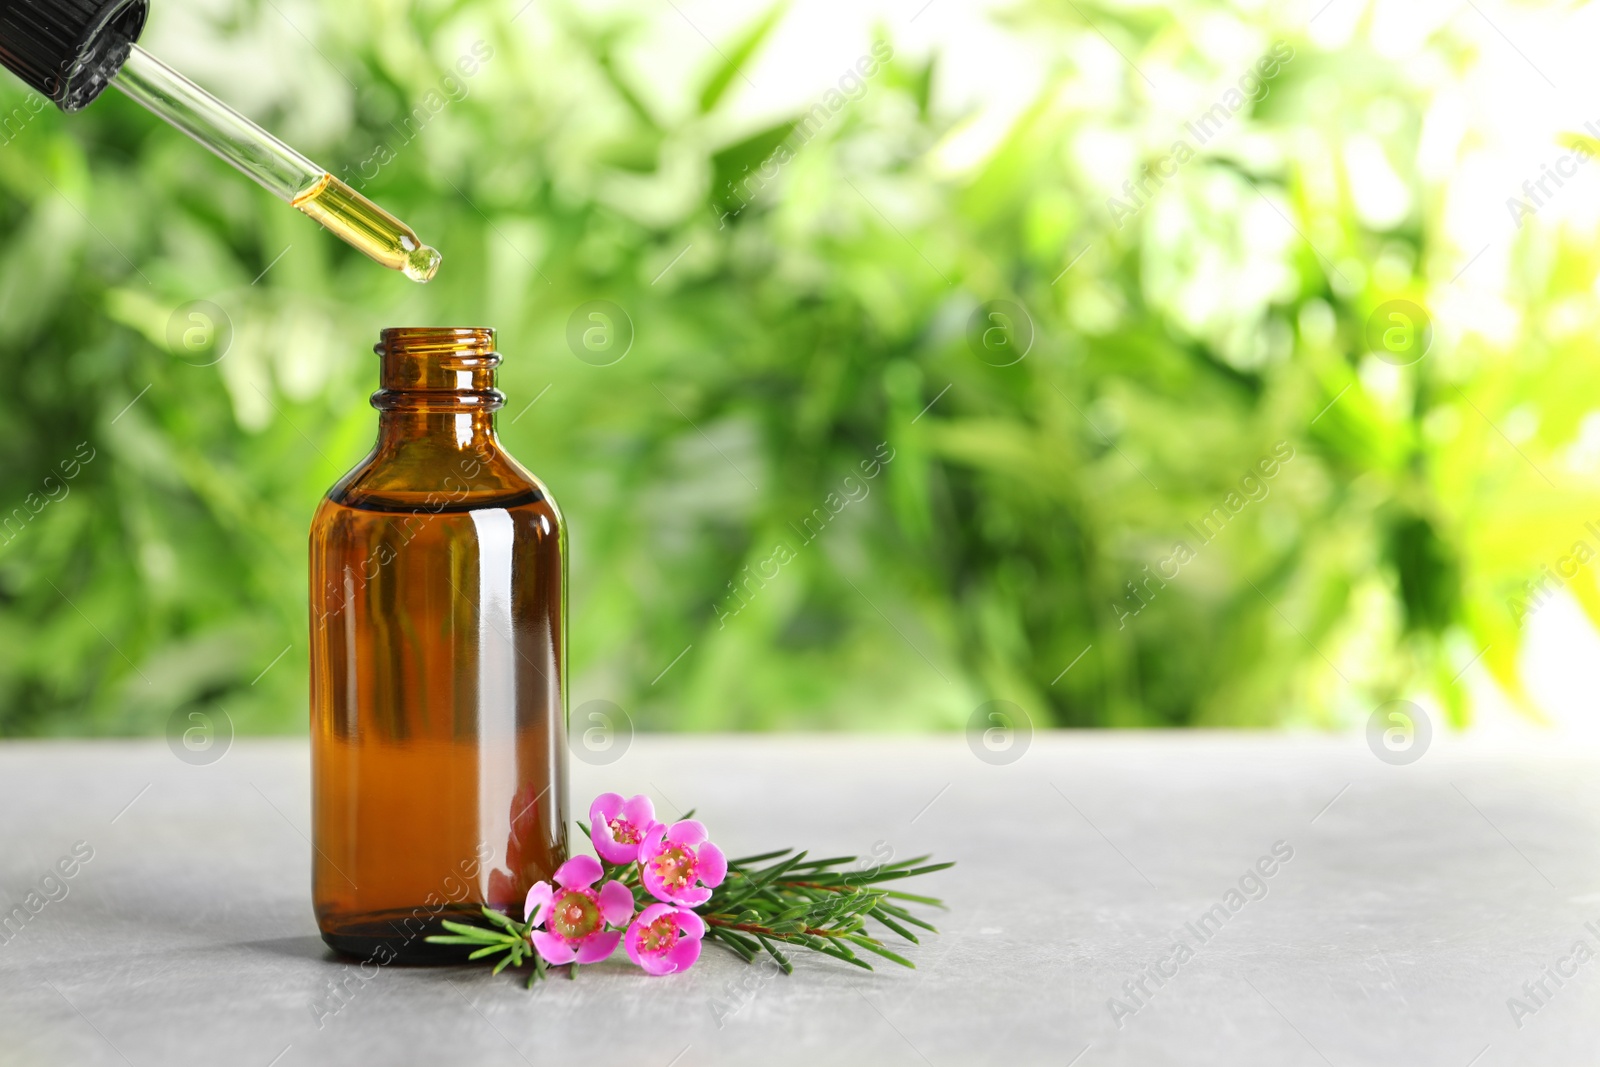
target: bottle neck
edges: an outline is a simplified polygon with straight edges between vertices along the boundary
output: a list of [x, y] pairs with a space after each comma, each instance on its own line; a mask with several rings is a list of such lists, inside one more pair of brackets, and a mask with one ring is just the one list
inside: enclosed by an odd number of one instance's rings
[[495, 387], [495, 370], [502, 358], [494, 350], [494, 332], [490, 329], [393, 328], [384, 330], [375, 351], [381, 356], [380, 389], [372, 395], [371, 404], [380, 411], [378, 447], [380, 452], [408, 451], [419, 446], [436, 455], [452, 452], [480, 455], [498, 450], [493, 414], [504, 404], [504, 396]]
[[380, 409], [378, 447], [380, 451], [400, 449], [412, 445], [426, 444], [429, 448], [480, 454], [499, 449], [492, 412], [463, 410], [454, 412], [418, 411], [401, 408]]
[[329, 502], [361, 508], [398, 511], [428, 517], [446, 513], [518, 506], [546, 499], [543, 485], [502, 448], [495, 434], [494, 413], [505, 401], [495, 387], [495, 370], [500, 361], [491, 329], [386, 328], [376, 349], [381, 358], [380, 388], [371, 398], [381, 415], [377, 449], [328, 491]]

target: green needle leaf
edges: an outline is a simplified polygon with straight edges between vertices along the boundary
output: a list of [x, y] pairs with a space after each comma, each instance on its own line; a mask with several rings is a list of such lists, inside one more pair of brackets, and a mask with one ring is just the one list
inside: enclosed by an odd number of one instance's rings
[[944, 908], [943, 900], [936, 898], [916, 895], [899, 891], [883, 890], [884, 895], [895, 899], [906, 900], [931, 906]]
[[501, 926], [514, 933], [519, 932], [519, 924], [502, 913], [484, 906], [482, 911], [486, 918], [497, 925]]
[[710, 927], [707, 932], [728, 946], [748, 963], [753, 962], [759, 951], [742, 935], [721, 927]]
[[848, 940], [872, 952], [908, 968], [915, 969], [915, 965], [909, 960], [889, 950], [870, 938], [854, 935], [850, 935]]
[[900, 925], [879, 907], [871, 912], [872, 917], [880, 923], [901, 937], [913, 943], [920, 943], [917, 937], [904, 927]]
[[855, 863], [858, 857], [850, 856], [840, 856], [808, 861], [799, 865], [801, 869], [821, 868], [846, 863]]
[[758, 940], [762, 946], [775, 960], [784, 974], [788, 975], [793, 973], [793, 966], [787, 957], [780, 951], [765, 937], [757, 935]]
[[827, 947], [817, 950], [868, 971], [874, 970], [870, 964], [858, 958], [842, 945], [831, 944]]
[[503, 939], [506, 935], [498, 931], [448, 920], [442, 920], [441, 925], [446, 929], [463, 936], [474, 936], [483, 939]]
[[794, 851], [791, 847], [770, 852], [729, 860], [729, 869], [747, 867], [756, 863], [786, 855]]
[[932, 932], [938, 932], [934, 926], [909, 913], [906, 909], [886, 903], [881, 903], [878, 910], [885, 912], [902, 921]]

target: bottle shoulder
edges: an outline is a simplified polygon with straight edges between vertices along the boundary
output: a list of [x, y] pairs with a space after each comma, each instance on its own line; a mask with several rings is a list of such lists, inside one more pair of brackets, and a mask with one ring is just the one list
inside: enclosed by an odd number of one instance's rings
[[561, 514], [546, 484], [497, 445], [473, 449], [442, 448], [427, 442], [415, 442], [401, 448], [389, 449], [378, 447], [327, 492], [325, 501], [357, 510], [442, 513], [469, 511], [543, 503], [558, 523]]

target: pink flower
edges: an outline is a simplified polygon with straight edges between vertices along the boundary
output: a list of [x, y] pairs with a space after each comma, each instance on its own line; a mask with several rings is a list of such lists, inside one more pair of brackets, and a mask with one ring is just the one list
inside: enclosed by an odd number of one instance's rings
[[596, 798], [590, 808], [591, 836], [594, 847], [602, 859], [614, 864], [631, 864], [637, 860], [640, 844], [646, 831], [655, 821], [653, 805], [649, 798], [640, 794], [626, 800], [618, 793], [605, 793]]
[[696, 962], [700, 954], [705, 925], [702, 919], [692, 911], [666, 903], [657, 903], [646, 907], [626, 931], [625, 948], [630, 959], [649, 974], [658, 976], [684, 971]]
[[711, 896], [711, 889], [721, 884], [727, 873], [727, 862], [721, 850], [707, 840], [704, 826], [696, 820], [683, 820], [669, 827], [655, 822], [645, 832], [637, 855], [644, 887], [660, 901], [693, 907], [705, 903]]
[[586, 964], [603, 960], [613, 952], [622, 935], [621, 929], [607, 931], [606, 926], [624, 927], [633, 916], [634, 902], [632, 891], [617, 881], [606, 882], [597, 892], [589, 887], [603, 875], [602, 866], [592, 857], [580, 855], [570, 859], [554, 872], [553, 879], [560, 888], [554, 890], [548, 882], [537, 882], [526, 895], [525, 912], [534, 926], [528, 937], [537, 951], [549, 964], [558, 965], [574, 962]]

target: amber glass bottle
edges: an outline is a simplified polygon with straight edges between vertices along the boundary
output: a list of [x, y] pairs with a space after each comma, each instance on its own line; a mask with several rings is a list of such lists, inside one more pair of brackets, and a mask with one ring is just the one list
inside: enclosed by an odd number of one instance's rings
[[495, 434], [494, 413], [505, 400], [494, 387], [499, 355], [490, 329], [403, 328], [381, 332], [378, 441], [372, 453], [328, 492], [314, 519], [310, 539], [313, 902], [323, 938], [335, 949], [381, 962], [455, 958], [456, 953], [425, 942], [444, 918], [477, 917], [483, 903], [517, 915], [531, 883], [548, 878], [565, 856], [565, 525], [546, 488], [503, 450]]

